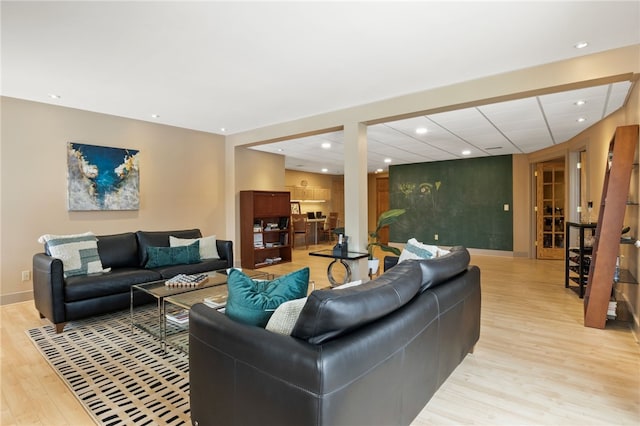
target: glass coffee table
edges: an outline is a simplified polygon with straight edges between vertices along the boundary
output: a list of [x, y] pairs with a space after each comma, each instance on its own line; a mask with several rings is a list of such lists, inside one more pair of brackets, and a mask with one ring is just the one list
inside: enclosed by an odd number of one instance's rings
[[[184, 333], [188, 328], [188, 310], [195, 303], [203, 301], [205, 297], [223, 297], [226, 303], [227, 285], [227, 275], [226, 270], [204, 272], [208, 277], [208, 281], [194, 286], [169, 286], [165, 284], [166, 280], [161, 280], [132, 286], [130, 292], [130, 314], [132, 331], [139, 329], [158, 339], [162, 350], [166, 352], [166, 344], [175, 340], [179, 341], [171, 345], [183, 350], [178, 338], [173, 340], [172, 336], [183, 334], [188, 338], [188, 333]], [[134, 302], [142, 293], [152, 296], [156, 302], [155, 312], [150, 313], [146, 310], [138, 309]], [[244, 273], [253, 279], [269, 279], [270, 275], [266, 272], [253, 270], [243, 269]], [[194, 301], [189, 304], [190, 299]]]

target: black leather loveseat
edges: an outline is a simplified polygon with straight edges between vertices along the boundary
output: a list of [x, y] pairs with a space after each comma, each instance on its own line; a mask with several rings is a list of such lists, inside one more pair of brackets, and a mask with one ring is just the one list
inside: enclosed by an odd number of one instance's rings
[[[202, 235], [199, 229], [186, 230], [153, 232], [141, 231], [101, 236], [97, 237], [98, 251], [103, 268], [110, 268], [109, 272], [75, 276], [65, 278], [62, 260], [50, 256], [46, 243], [45, 252], [35, 254], [33, 258], [33, 277], [35, 306], [42, 318], [48, 318], [55, 326], [57, 333], [62, 332], [67, 322], [130, 307], [130, 289], [131, 285], [171, 278], [179, 273], [192, 274], [233, 267], [233, 248], [231, 240], [216, 240], [216, 247], [220, 258], [203, 260], [197, 263], [166, 266], [149, 269], [145, 268], [148, 247], [169, 247], [169, 236], [186, 239], [200, 238]], [[144, 302], [145, 298], [139, 298], [140, 302]]]
[[356, 287], [330, 290], [316, 290], [309, 295], [290, 335], [277, 334], [258, 327], [243, 325], [202, 304], [197, 304], [191, 309], [189, 346], [191, 419], [194, 425], [361, 425], [405, 425], [412, 422], [439, 387], [473, 348], [479, 338], [481, 293], [479, 268], [470, 265], [467, 249], [456, 247], [448, 255], [432, 260], [411, 260], [400, 263], [374, 280]]

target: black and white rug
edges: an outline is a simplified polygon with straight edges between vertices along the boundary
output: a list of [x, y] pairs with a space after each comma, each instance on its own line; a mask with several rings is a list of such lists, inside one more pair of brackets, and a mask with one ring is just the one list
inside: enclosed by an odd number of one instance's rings
[[56, 334], [54, 328], [49, 325], [28, 330], [27, 334], [48, 362], [70, 388], [81, 403], [99, 425], [181, 425], [190, 423], [188, 356], [170, 348], [164, 355], [157, 340], [140, 330], [132, 332], [128, 310], [116, 313], [67, 324], [63, 333]]

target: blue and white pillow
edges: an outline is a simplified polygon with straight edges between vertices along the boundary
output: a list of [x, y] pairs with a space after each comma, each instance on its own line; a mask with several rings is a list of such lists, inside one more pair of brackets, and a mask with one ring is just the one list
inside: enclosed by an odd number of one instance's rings
[[414, 259], [426, 259], [439, 257], [449, 253], [449, 251], [442, 249], [437, 246], [424, 244], [419, 242], [414, 238], [408, 240], [398, 260], [399, 263], [405, 260]]
[[43, 244], [46, 244], [50, 255], [61, 260], [63, 264], [64, 274], [65, 278], [78, 275], [84, 275], [93, 273], [108, 272], [110, 268], [104, 269], [100, 259], [97, 247], [97, 238], [92, 232], [70, 235], [58, 235], [46, 234], [41, 236], [37, 241]]

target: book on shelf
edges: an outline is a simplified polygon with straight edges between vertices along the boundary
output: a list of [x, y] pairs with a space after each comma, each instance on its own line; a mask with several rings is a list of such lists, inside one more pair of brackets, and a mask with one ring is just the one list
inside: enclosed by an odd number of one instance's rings
[[204, 283], [208, 281], [208, 276], [205, 274], [193, 274], [195, 275], [178, 274], [172, 278], [165, 281], [165, 285], [171, 287], [196, 286]]
[[187, 324], [189, 320], [189, 311], [185, 309], [179, 311], [171, 313], [168, 313], [165, 315], [167, 319], [168, 320], [174, 323], [182, 325], [183, 324]]
[[203, 301], [204, 304], [214, 309], [218, 309], [226, 307], [226, 301], [221, 298], [217, 297], [205, 297]]

